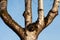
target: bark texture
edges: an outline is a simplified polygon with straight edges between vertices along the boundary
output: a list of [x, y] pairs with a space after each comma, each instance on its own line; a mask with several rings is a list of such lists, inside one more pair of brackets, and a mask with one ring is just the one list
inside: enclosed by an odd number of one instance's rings
[[57, 15], [58, 13], [58, 9], [60, 1], [60, 0], [54, 0], [53, 5], [50, 11], [49, 11], [47, 16], [45, 18], [44, 15], [44, 11], [43, 4], [43, 0], [38, 0], [38, 17], [36, 22], [32, 23], [32, 0], [25, 0], [25, 10], [23, 14], [23, 15], [25, 19], [25, 28], [22, 28], [21, 25], [20, 25], [14, 21], [10, 15], [8, 14], [7, 9], [7, 0], [0, 0], [0, 16], [3, 20], [6, 25], [8, 25], [8, 27], [10, 27], [15, 33], [16, 31], [16, 33], [21, 39], [22, 40], [37, 40], [39, 33], [50, 24]]

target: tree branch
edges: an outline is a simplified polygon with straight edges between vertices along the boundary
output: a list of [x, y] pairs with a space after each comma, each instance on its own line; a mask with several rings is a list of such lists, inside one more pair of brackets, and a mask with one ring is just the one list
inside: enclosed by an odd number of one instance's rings
[[54, 0], [53, 6], [51, 10], [50, 10], [48, 14], [45, 18], [44, 20], [44, 16], [43, 5], [43, 0], [38, 0], [38, 22], [37, 20], [38, 24], [37, 23], [38, 27], [38, 32], [36, 33], [39, 33], [47, 26], [51, 23], [58, 13], [57, 14], [59, 5], [60, 0]]
[[13, 30], [20, 36], [23, 36], [24, 34], [24, 29], [14, 21], [11, 17], [7, 12], [8, 11], [4, 10], [0, 12], [2, 13], [1, 16], [1, 17], [5, 23], [6, 24]]
[[38, 0], [38, 21], [40, 25], [44, 25], [44, 15], [43, 4], [43, 0]]
[[43, 4], [43, 0], [38, 0], [38, 18], [36, 22], [34, 23], [36, 27], [37, 25], [37, 33], [36, 31], [37, 35], [43, 30], [44, 24], [44, 11]]
[[45, 26], [48, 26], [53, 20], [57, 15], [58, 13], [58, 9], [60, 0], [54, 0], [53, 6], [51, 10], [49, 11], [47, 16], [45, 18]]
[[[1, 17], [5, 23], [6, 24], [14, 31], [19, 35], [17, 36], [23, 37], [24, 33], [24, 29], [14, 21], [8, 13], [7, 11], [7, 0], [3, 0], [1, 0], [0, 3], [2, 2], [0, 9], [1, 7], [0, 12]], [[6, 2], [6, 3], [5, 5], [4, 1]]]
[[44, 11], [43, 4], [43, 0], [38, 0], [38, 17], [37, 22], [36, 22], [38, 26], [38, 30], [39, 32], [43, 29], [44, 23]]
[[32, 5], [32, 0], [25, 0], [25, 11], [23, 15], [25, 19], [25, 24], [26, 28], [31, 22], [32, 24], [32, 10], [31, 5], [32, 7], [31, 3]]

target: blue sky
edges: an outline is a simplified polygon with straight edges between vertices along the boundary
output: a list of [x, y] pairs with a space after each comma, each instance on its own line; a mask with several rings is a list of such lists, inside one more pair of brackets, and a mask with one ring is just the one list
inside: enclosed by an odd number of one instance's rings
[[[59, 13], [58, 11], [59, 14], [58, 15], [50, 25], [41, 32], [38, 38], [38, 40], [60, 40], [60, 17], [59, 19], [60, 15], [60, 6], [59, 8]], [[23, 7], [25, 7], [24, 4], [24, 0], [8, 0], [8, 7], [7, 8], [8, 12], [15, 21], [20, 25], [24, 27], [24, 20], [23, 13], [25, 8]], [[14, 33], [16, 32], [14, 32], [3, 22], [1, 18], [0, 19], [0, 40], [20, 40], [19, 37]], [[32, 9], [33, 17], [33, 21], [34, 23], [37, 19], [37, 10], [38, 4], [37, 6], [38, 2], [37, 4], [38, 1], [36, 0], [32, 0], [33, 4], [32, 2]], [[51, 8], [52, 6], [53, 0], [44, 0], [44, 12], [45, 16], [46, 16], [48, 12]]]

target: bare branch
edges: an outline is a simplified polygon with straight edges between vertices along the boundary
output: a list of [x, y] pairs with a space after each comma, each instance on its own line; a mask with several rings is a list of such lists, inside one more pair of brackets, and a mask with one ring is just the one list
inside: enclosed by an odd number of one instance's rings
[[7, 7], [7, 0], [0, 0], [0, 11], [6, 9]]
[[1, 7], [0, 11], [0, 15], [1, 17], [5, 23], [6, 24], [13, 30], [18, 34], [18, 36], [22, 37], [24, 34], [24, 29], [14, 21], [8, 13], [7, 10], [7, 0], [2, 0], [0, 1], [1, 5], [0, 9]]
[[36, 35], [37, 35], [43, 30], [44, 26], [44, 11], [43, 4], [43, 0], [38, 0], [38, 18], [36, 22], [34, 24], [37, 28]]
[[51, 10], [50, 10], [48, 14], [45, 18], [45, 26], [48, 26], [53, 20], [57, 15], [58, 13], [58, 9], [60, 0], [54, 0], [53, 6]]
[[44, 26], [44, 11], [43, 4], [43, 0], [38, 0], [38, 18], [36, 23], [38, 27], [38, 33], [42, 31]]
[[32, 10], [31, 5], [32, 7], [31, 3], [32, 5], [32, 0], [25, 0], [25, 11], [23, 15], [25, 19], [25, 24], [26, 28], [31, 22], [32, 24]]
[[44, 25], [44, 15], [43, 4], [43, 0], [38, 0], [38, 21], [40, 25]]
[[1, 17], [5, 23], [6, 24], [13, 30], [20, 36], [23, 36], [24, 34], [24, 29], [14, 21], [11, 17], [7, 12], [8, 11], [4, 10], [0, 12], [2, 13], [1, 16]]

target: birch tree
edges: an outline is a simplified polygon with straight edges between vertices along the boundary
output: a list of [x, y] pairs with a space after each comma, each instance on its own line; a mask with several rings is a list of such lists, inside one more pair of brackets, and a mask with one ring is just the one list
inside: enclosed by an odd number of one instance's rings
[[38, 0], [38, 17], [36, 21], [37, 22], [32, 23], [32, 0], [25, 0], [25, 10], [23, 14], [23, 15], [25, 19], [25, 28], [22, 28], [22, 26], [15, 22], [9, 14], [8, 15], [7, 8], [7, 4], [8, 0], [0, 0], [0, 16], [2, 20], [3, 20], [6, 25], [8, 25], [8, 27], [10, 27], [21, 39], [22, 40], [37, 40], [38, 36], [41, 32], [42, 30], [46, 28], [49, 24], [51, 24], [54, 18], [58, 15], [58, 11], [60, 0], [54, 0], [52, 8], [50, 9], [46, 17], [44, 17], [44, 11], [43, 4], [43, 0]]

